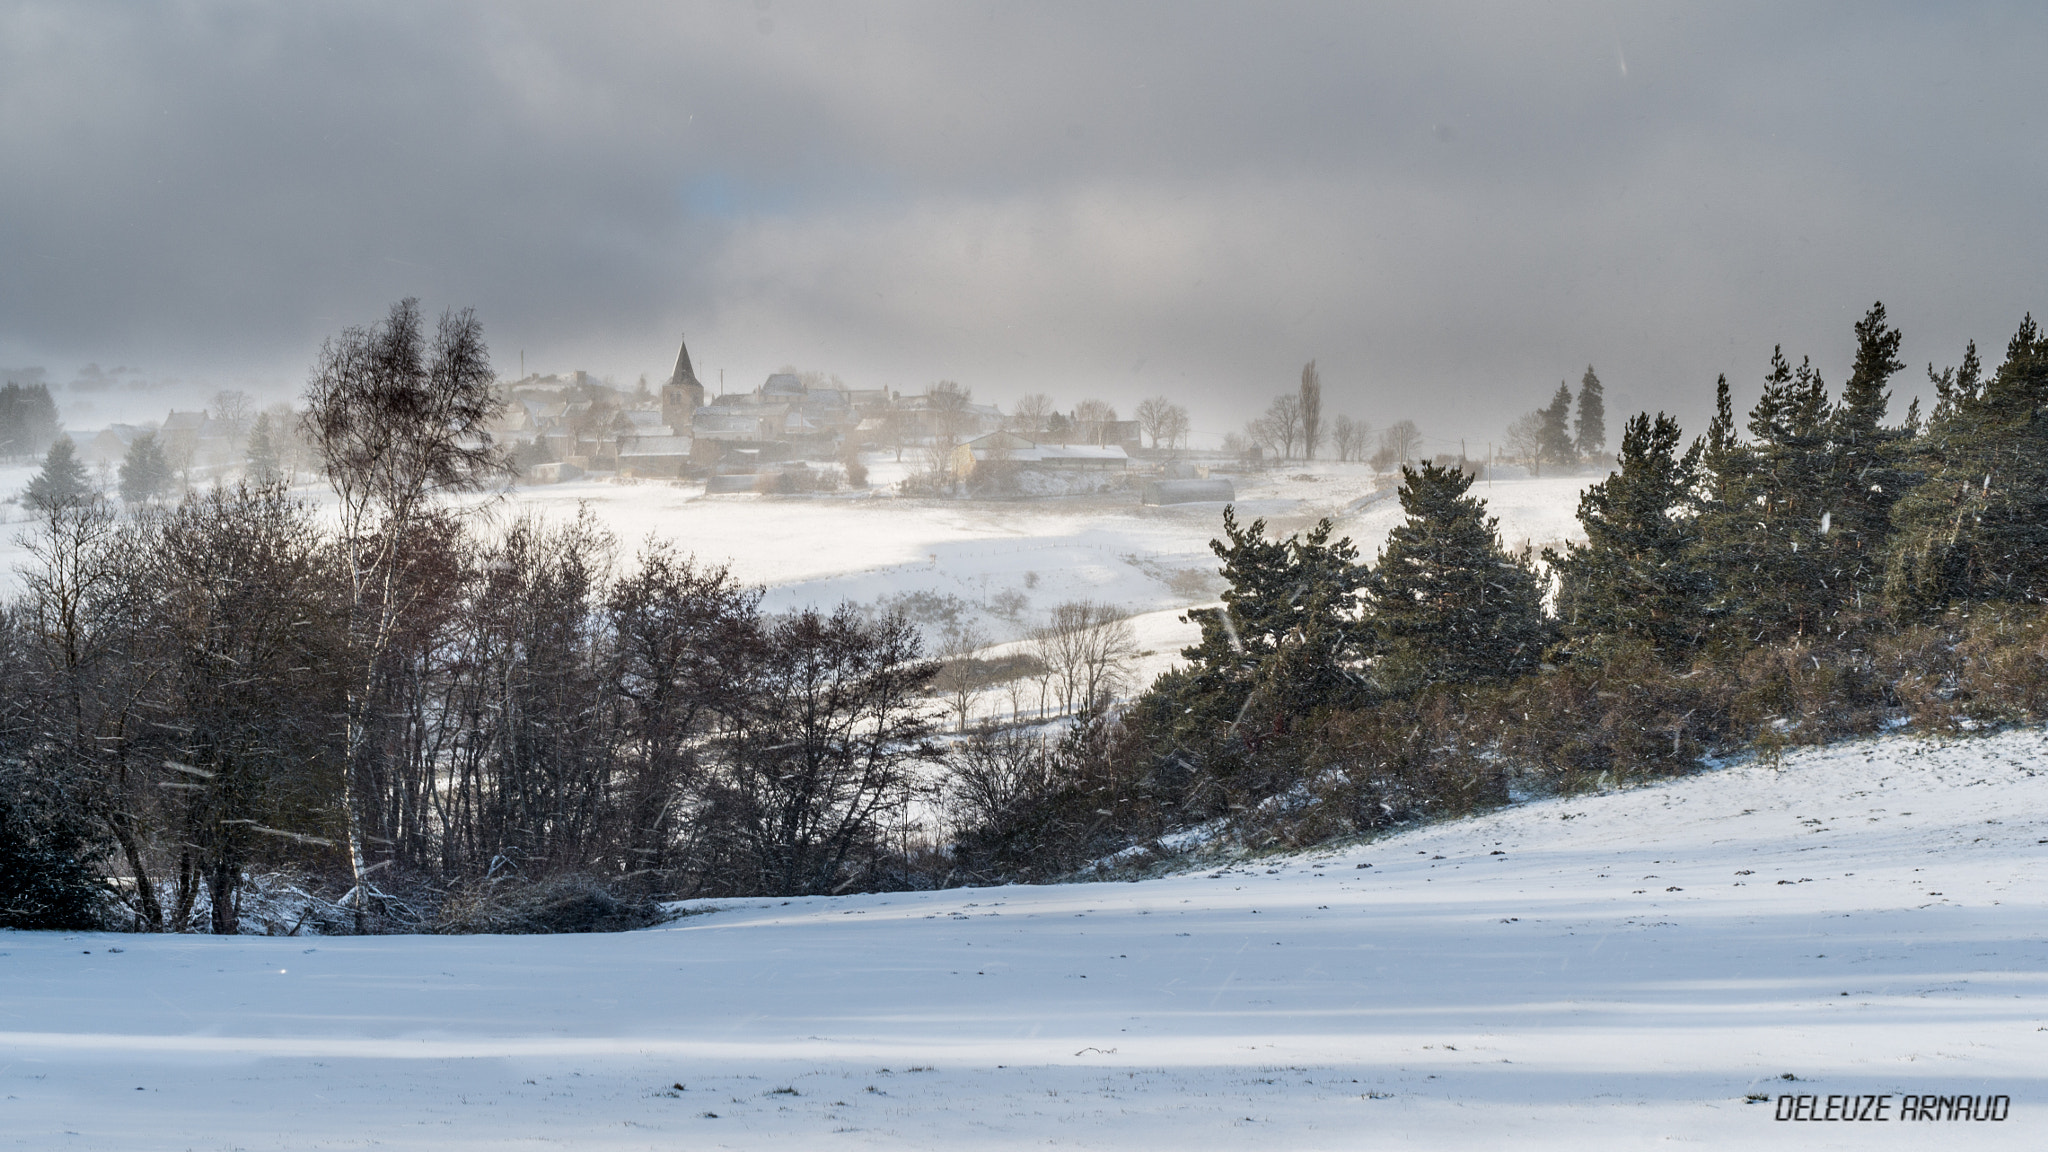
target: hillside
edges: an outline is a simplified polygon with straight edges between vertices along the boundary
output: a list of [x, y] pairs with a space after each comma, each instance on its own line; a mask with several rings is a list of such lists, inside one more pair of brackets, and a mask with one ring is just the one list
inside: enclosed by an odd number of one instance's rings
[[2048, 758], [2038, 729], [1943, 743], [1896, 737], [1789, 754], [1778, 768], [1749, 763], [1625, 792], [1538, 802], [1344, 848], [1141, 882], [708, 904], [666, 928], [619, 936], [293, 939], [0, 934], [0, 1148], [901, 1147], [1637, 1148], [1670, 1136], [1719, 1147], [1930, 1147], [1925, 1125], [1780, 1125], [1746, 1093], [2010, 1094], [2011, 1121], [1971, 1125], [1957, 1147], [2031, 1146], [2048, 1062]]

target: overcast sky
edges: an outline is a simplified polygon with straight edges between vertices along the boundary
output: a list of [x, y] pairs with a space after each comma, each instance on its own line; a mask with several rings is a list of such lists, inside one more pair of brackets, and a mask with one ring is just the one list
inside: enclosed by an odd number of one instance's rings
[[906, 390], [953, 378], [984, 399], [1183, 396], [1209, 434], [1234, 429], [1316, 357], [1332, 410], [1482, 441], [1593, 362], [1608, 385], [1610, 409], [1672, 408], [1696, 430], [1718, 372], [1752, 395], [1776, 342], [1841, 382], [1855, 318], [1881, 298], [1906, 334], [1901, 398], [1973, 336], [1992, 353], [2028, 309], [2041, 309], [2048, 20], [2037, 5], [1274, 4], [562, 3], [124, 4], [68, 1], [0, 7], [0, 367], [44, 366], [74, 426], [112, 417], [124, 394], [68, 388], [87, 362], [146, 380], [296, 390], [324, 335], [377, 317], [400, 296], [479, 310], [501, 372], [585, 369], [626, 382], [665, 376], [685, 331], [701, 377], [743, 389], [785, 363]]

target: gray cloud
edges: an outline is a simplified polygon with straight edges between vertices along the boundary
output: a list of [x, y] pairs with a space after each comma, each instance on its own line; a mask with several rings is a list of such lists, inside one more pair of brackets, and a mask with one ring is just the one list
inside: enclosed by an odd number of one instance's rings
[[1752, 386], [1777, 341], [1841, 378], [1852, 320], [1879, 297], [1907, 332], [1907, 359], [1953, 361], [1967, 337], [1996, 347], [2033, 300], [2045, 245], [2033, 220], [2045, 163], [2034, 124], [2045, 23], [2030, 7], [1724, 6], [1684, 13], [1633, 5], [850, 5], [747, 1], [709, 4], [9, 5], [0, 14], [0, 363], [43, 363], [61, 380], [87, 361], [134, 364], [157, 376], [298, 380], [322, 337], [407, 295], [480, 309], [502, 364], [658, 376], [686, 328], [700, 363], [741, 386], [786, 361], [907, 388], [948, 376], [986, 396], [1187, 393], [1203, 429], [1230, 429], [1316, 356], [1338, 408], [1481, 441], [1589, 361], [1600, 366], [1614, 408], [1669, 407], [1698, 421], [1715, 372]]

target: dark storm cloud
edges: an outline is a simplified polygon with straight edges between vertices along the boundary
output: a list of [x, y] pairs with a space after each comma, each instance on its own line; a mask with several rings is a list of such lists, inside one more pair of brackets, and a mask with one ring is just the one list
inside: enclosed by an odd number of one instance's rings
[[265, 372], [295, 382], [323, 336], [406, 295], [480, 310], [503, 365], [658, 375], [686, 327], [703, 368], [726, 367], [735, 387], [788, 360], [898, 387], [950, 376], [988, 396], [1187, 393], [1204, 429], [1228, 429], [1317, 356], [1338, 409], [1482, 439], [1592, 360], [1616, 405], [1701, 409], [1716, 371], [1751, 385], [1779, 340], [1840, 378], [1850, 323], [1880, 296], [1908, 333], [1908, 359], [1953, 361], [1966, 337], [1999, 344], [2040, 283], [2039, 19], [2029, 8], [1715, 6], [1690, 13], [1634, 6], [803, 5], [751, 0], [703, 5], [13, 5], [0, 12], [0, 363], [48, 362], [56, 380], [90, 359], [174, 373]]

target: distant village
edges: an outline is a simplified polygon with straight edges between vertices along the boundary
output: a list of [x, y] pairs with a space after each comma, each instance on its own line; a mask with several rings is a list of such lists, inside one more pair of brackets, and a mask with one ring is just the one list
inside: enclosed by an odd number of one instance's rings
[[[779, 371], [749, 391], [710, 393], [698, 378], [685, 342], [661, 387], [622, 388], [583, 372], [527, 376], [501, 384], [505, 404], [493, 434], [509, 449], [521, 483], [548, 484], [593, 477], [702, 482], [707, 494], [824, 492], [867, 489], [869, 464], [884, 459], [905, 465], [897, 488], [910, 496], [1059, 497], [1126, 491], [1156, 504], [1233, 498], [1224, 457], [1196, 462], [1186, 453], [1187, 411], [1161, 398], [1141, 406], [1143, 419], [1123, 419], [1105, 402], [1088, 400], [1061, 412], [1044, 395], [1024, 398], [1009, 415], [956, 384], [942, 381], [919, 392], [851, 387], [824, 373]], [[315, 466], [299, 441], [295, 415], [285, 404], [256, 412], [244, 394], [223, 392], [208, 410], [172, 410], [156, 425], [114, 424], [94, 432], [70, 432], [79, 458], [111, 492], [116, 471], [124, 474], [123, 496], [136, 496], [123, 468], [140, 453], [159, 459], [165, 489], [240, 473], [290, 481], [307, 477]], [[55, 437], [54, 409], [39, 386], [48, 431], [19, 430], [10, 456], [37, 453]], [[0, 425], [8, 422], [6, 398], [0, 398]]]
[[631, 394], [578, 373], [568, 376], [528, 376], [509, 385], [501, 438], [514, 445], [529, 481], [546, 482], [602, 472], [629, 478], [702, 479], [710, 492], [791, 491], [866, 484], [865, 455], [879, 452], [916, 465], [910, 484], [940, 494], [949, 486], [977, 494], [1060, 495], [1102, 490], [1133, 471], [1136, 461], [1175, 450], [1186, 433], [1158, 438], [1148, 451], [1140, 421], [1120, 419], [1097, 403], [1066, 412], [1028, 403], [1009, 416], [947, 381], [913, 393], [881, 388], [853, 388], [820, 373], [777, 372], [751, 391], [711, 394], [698, 379], [685, 343], [659, 393], [644, 388]]

